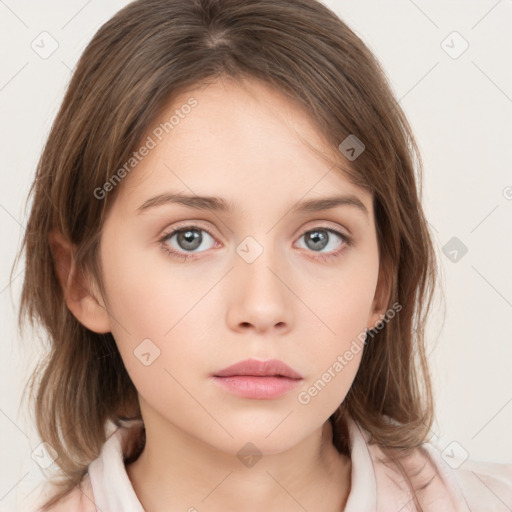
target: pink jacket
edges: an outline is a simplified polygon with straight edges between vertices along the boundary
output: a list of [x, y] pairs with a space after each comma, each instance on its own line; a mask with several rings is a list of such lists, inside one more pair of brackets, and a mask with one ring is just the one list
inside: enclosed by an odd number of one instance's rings
[[[417, 493], [420, 506], [424, 512], [512, 512], [512, 464], [506, 464], [466, 461], [459, 466], [456, 460], [444, 460], [437, 448], [429, 443], [425, 443], [405, 462], [404, 467], [412, 479], [415, 490], [420, 488], [431, 480], [430, 484]], [[89, 465], [89, 470], [81, 485], [81, 489], [77, 488], [56, 507], [53, 511], [94, 512], [144, 512], [127, 475], [123, 460], [123, 449], [131, 432], [129, 423], [125, 423], [121, 428], [111, 424], [107, 427], [108, 438], [103, 447], [100, 456]], [[351, 488], [345, 512], [407, 512], [419, 510], [403, 477], [379, 461], [384, 455], [378, 445], [368, 444], [369, 434], [349, 418], [352, 471], [351, 476]], [[423, 465], [424, 469], [417, 476], [413, 477]]]

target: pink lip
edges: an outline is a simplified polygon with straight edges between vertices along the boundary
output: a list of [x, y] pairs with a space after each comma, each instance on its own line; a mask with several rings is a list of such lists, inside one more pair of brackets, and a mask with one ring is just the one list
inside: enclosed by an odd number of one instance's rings
[[300, 374], [281, 361], [276, 359], [265, 361], [260, 361], [253, 359], [248, 359], [230, 366], [218, 372], [213, 375], [213, 380], [229, 392], [246, 398], [263, 399], [269, 399], [278, 397], [286, 393], [296, 386], [304, 378]]

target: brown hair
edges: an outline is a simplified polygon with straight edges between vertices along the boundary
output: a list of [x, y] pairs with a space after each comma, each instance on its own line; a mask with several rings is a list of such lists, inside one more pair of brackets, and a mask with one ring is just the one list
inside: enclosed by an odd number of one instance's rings
[[[31, 212], [20, 253], [26, 251], [25, 273], [19, 316], [20, 328], [24, 316], [43, 325], [49, 336], [48, 355], [35, 370], [29, 383], [39, 435], [57, 451], [57, 463], [64, 477], [60, 490], [45, 504], [47, 509], [80, 482], [105, 441], [105, 421], [140, 417], [136, 390], [126, 371], [112, 335], [92, 332], [79, 323], [66, 306], [49, 243], [49, 233], [55, 229], [73, 243], [75, 266], [103, 289], [97, 257], [103, 222], [120, 187], [115, 188], [100, 201], [94, 195], [130, 157], [151, 126], [151, 122], [178, 93], [221, 77], [259, 79], [299, 102], [306, 109], [329, 145], [336, 150], [350, 180], [372, 192], [380, 256], [379, 286], [386, 304], [398, 303], [402, 310], [367, 342], [357, 376], [343, 403], [331, 417], [334, 443], [340, 452], [348, 453], [346, 412], [372, 435], [372, 441], [399, 454], [415, 448], [427, 439], [434, 415], [432, 393], [425, 349], [425, 326], [436, 281], [435, 254], [421, 204], [421, 158], [412, 131], [373, 52], [330, 9], [315, 0], [138, 0], [126, 6], [98, 30], [79, 60], [41, 156], [29, 196], [33, 196]], [[350, 163], [337, 147], [351, 134], [364, 142], [365, 150]]]

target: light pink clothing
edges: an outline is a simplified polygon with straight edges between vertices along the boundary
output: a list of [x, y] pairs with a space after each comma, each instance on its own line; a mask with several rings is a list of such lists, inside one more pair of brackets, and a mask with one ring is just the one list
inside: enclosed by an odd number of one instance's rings
[[[412, 480], [415, 490], [430, 482], [424, 489], [417, 491], [418, 501], [424, 512], [512, 512], [512, 465], [465, 460], [459, 467], [456, 459], [443, 458], [437, 448], [430, 443], [426, 443], [403, 463], [405, 470]], [[409, 512], [418, 510], [407, 484], [401, 474], [382, 462], [383, 453], [377, 445], [368, 443], [369, 434], [349, 417], [348, 422], [350, 438], [352, 471], [350, 492], [344, 512]], [[123, 460], [124, 449], [128, 438], [135, 430], [130, 428], [140, 422], [125, 422], [121, 428], [111, 423], [107, 424], [107, 439], [98, 458], [90, 464], [88, 474], [82, 483], [82, 491], [76, 489], [57, 510], [80, 512], [144, 512], [128, 477]]]

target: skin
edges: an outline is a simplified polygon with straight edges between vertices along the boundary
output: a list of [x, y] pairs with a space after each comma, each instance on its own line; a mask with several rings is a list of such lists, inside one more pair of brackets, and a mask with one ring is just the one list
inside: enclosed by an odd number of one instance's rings
[[[327, 154], [331, 151], [304, 110], [296, 103], [254, 79], [240, 84], [219, 79], [215, 84], [181, 94], [161, 116], [162, 123], [193, 95], [199, 104], [125, 177], [103, 229], [100, 250], [106, 297], [91, 287], [88, 294], [69, 288], [65, 298], [73, 314], [91, 330], [113, 334], [127, 370], [138, 391], [147, 439], [143, 453], [126, 471], [146, 512], [177, 510], [220, 511], [343, 510], [350, 488], [350, 459], [338, 453], [332, 443], [332, 429], [328, 418], [345, 398], [360, 364], [361, 350], [309, 404], [299, 404], [297, 393], [309, 389], [361, 333], [377, 324], [385, 310], [378, 295], [379, 254], [371, 195], [351, 182], [306, 145], [305, 141]], [[248, 399], [229, 394], [211, 382], [211, 373], [249, 357], [262, 360], [279, 358], [305, 377], [298, 387], [284, 396], [269, 400]], [[233, 213], [193, 209], [179, 204], [166, 204], [137, 213], [143, 202], [165, 191], [222, 197], [234, 203]], [[348, 204], [320, 212], [291, 213], [291, 206], [300, 201], [325, 197], [337, 194], [355, 194], [366, 207], [368, 214]], [[168, 255], [163, 246], [186, 255], [188, 246], [179, 245], [177, 235], [163, 243], [157, 240], [170, 230], [185, 227], [193, 220], [204, 240], [187, 262]], [[329, 227], [352, 237], [350, 245], [331, 232], [326, 248], [315, 249], [306, 232]], [[147, 367], [133, 354], [141, 341], [150, 338], [161, 354]], [[245, 467], [236, 455], [248, 441], [254, 444], [264, 456], [252, 467]], [[250, 235], [264, 251], [249, 264], [235, 250]], [[64, 242], [56, 235], [51, 243], [71, 274], [75, 271]], [[342, 247], [342, 254], [322, 262], [318, 254], [332, 254]], [[63, 270], [61, 282], [72, 282]]]

